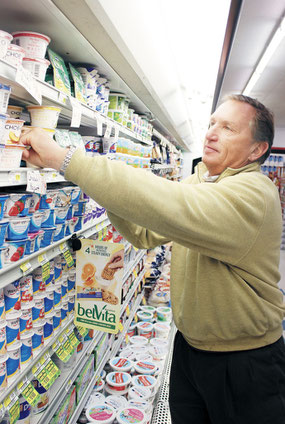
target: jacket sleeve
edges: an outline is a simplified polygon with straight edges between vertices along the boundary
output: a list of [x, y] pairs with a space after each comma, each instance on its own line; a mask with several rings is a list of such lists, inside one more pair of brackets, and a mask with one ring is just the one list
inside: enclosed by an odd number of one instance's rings
[[[256, 238], [263, 221], [265, 212], [265, 204], [262, 189], [257, 186], [260, 181], [248, 183], [249, 177], [243, 185], [241, 178], [231, 177], [222, 179], [220, 183], [210, 183], [192, 184], [173, 182], [156, 176], [142, 169], [135, 169], [118, 161], [111, 161], [107, 158], [98, 156], [93, 158], [86, 157], [83, 151], [78, 150], [73, 155], [64, 177], [80, 186], [84, 192], [93, 198], [109, 212], [118, 217], [159, 234], [165, 238], [213, 258], [230, 263], [236, 263], [250, 249]], [[140, 233], [141, 229], [135, 229], [135, 234]], [[147, 233], [142, 237], [147, 240]]]
[[141, 226], [134, 224], [133, 222], [127, 221], [108, 211], [108, 216], [111, 222], [114, 226], [131, 244], [137, 248], [142, 249], [150, 249], [160, 245], [168, 243], [170, 241], [168, 237], [164, 237], [153, 231], [148, 230]]

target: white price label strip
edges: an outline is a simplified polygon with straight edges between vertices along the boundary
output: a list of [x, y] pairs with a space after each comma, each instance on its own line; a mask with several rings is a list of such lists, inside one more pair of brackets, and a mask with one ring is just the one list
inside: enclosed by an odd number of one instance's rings
[[116, 143], [118, 139], [119, 133], [119, 126], [117, 125], [115, 125], [115, 129], [114, 142]]
[[107, 138], [109, 138], [111, 134], [112, 128], [113, 127], [112, 124], [108, 123], [107, 122], [107, 126], [104, 137]]
[[40, 105], [42, 104], [42, 95], [38, 84], [36, 80], [33, 76], [31, 72], [25, 69], [21, 66], [19, 66], [17, 70], [16, 75], [15, 81], [20, 85], [23, 86]]
[[80, 127], [82, 114], [82, 107], [79, 101], [71, 96], [69, 96], [69, 100], [71, 104], [72, 108], [72, 114], [71, 127], [76, 127], [76, 128]]
[[103, 136], [103, 125], [104, 121], [103, 117], [102, 117], [98, 115], [99, 116], [95, 116], [97, 123], [97, 135], [99, 136]]
[[10, 171], [8, 175], [8, 179], [9, 183], [20, 183], [22, 178], [22, 174], [18, 172], [14, 172]]
[[45, 179], [38, 170], [28, 170], [27, 173], [27, 186], [26, 191], [36, 193], [42, 194], [42, 195], [46, 193], [46, 184]]

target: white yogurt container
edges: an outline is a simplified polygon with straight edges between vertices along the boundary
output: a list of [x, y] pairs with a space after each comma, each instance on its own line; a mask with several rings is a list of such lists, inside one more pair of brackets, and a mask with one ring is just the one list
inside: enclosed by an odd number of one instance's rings
[[21, 133], [22, 128], [25, 121], [23, 120], [18, 119], [14, 119], [10, 117], [11, 118], [7, 118], [5, 125], [5, 129], [1, 143], [1, 144], [8, 145], [12, 145], [19, 144], [19, 141]]
[[31, 307], [34, 305], [33, 298], [33, 280], [32, 275], [22, 277], [19, 281], [20, 292], [21, 300], [21, 307]]
[[154, 306], [148, 305], [140, 305], [140, 310], [141, 310], [145, 312], [149, 312], [153, 314], [153, 316], [156, 312], [156, 308]]
[[139, 424], [145, 424], [146, 415], [145, 414], [143, 410], [136, 408], [129, 407], [127, 408], [123, 408], [118, 411], [116, 415], [116, 417], [118, 424], [130, 424], [134, 423]]
[[31, 125], [35, 127], [55, 129], [56, 128], [61, 108], [53, 106], [28, 106], [27, 108], [30, 114], [31, 118]]
[[157, 320], [160, 321], [168, 322], [171, 321], [172, 317], [172, 312], [170, 307], [161, 306], [163, 307], [157, 307]]
[[105, 404], [110, 406], [116, 411], [127, 406], [128, 403], [125, 397], [124, 396], [116, 395], [108, 395], [105, 399]]
[[25, 148], [25, 146], [17, 144], [9, 144], [2, 147], [0, 149], [0, 170], [10, 170], [17, 169], [20, 167], [22, 156], [22, 154]]
[[155, 338], [162, 338], [167, 339], [171, 328], [170, 325], [165, 322], [158, 322], [154, 324], [153, 329], [153, 334]]
[[140, 353], [136, 354], [136, 360], [139, 361], [152, 361], [153, 359], [151, 355], [147, 352], [143, 353]]
[[140, 321], [151, 322], [153, 319], [153, 313], [151, 312], [143, 311], [139, 311], [137, 312], [137, 316], [139, 320]]
[[153, 393], [155, 393], [156, 385], [157, 387], [157, 382], [156, 378], [150, 375], [146, 375], [141, 374], [143, 375], [137, 375], [132, 378], [132, 383], [134, 387], [145, 387], [149, 388], [152, 392]]
[[153, 333], [153, 324], [150, 322], [143, 321], [137, 323], [137, 328], [139, 336], [149, 339], [152, 337]]
[[33, 354], [32, 341], [33, 331], [30, 331], [20, 335], [21, 339], [20, 359], [21, 367], [21, 368], [25, 366], [30, 363], [33, 359]]
[[7, 376], [9, 383], [15, 379], [19, 373], [20, 371], [20, 356], [21, 342], [17, 340], [17, 343], [7, 347], [7, 354], [8, 356], [6, 364], [7, 372]]
[[20, 291], [19, 280], [15, 281], [15, 282], [11, 283], [4, 287], [4, 300], [5, 304], [6, 318], [10, 317], [17, 316], [19, 311], [21, 308], [21, 296]]
[[167, 349], [168, 347], [168, 343], [165, 339], [157, 337], [153, 338], [152, 338], [149, 343], [150, 343], [150, 346], [154, 346], [158, 347], [165, 348]]
[[5, 321], [5, 315], [6, 317], [5, 308], [4, 295], [4, 291], [1, 287], [0, 289], [0, 324], [3, 321]]
[[114, 409], [110, 406], [105, 404], [97, 404], [99, 405], [95, 405], [88, 408], [85, 413], [87, 418], [89, 422], [93, 423], [104, 424], [112, 424], [116, 418], [116, 414]]
[[138, 345], [133, 345], [132, 348], [135, 355], [135, 357], [139, 354], [148, 353], [148, 348], [149, 348], [148, 346]]
[[13, 315], [13, 317], [6, 317], [6, 333], [7, 347], [17, 344], [20, 339], [20, 321], [21, 311], [17, 311], [17, 314]]
[[112, 372], [107, 374], [106, 379], [106, 383], [107, 387], [118, 394], [127, 390], [132, 380], [130, 374], [123, 372]]
[[134, 367], [135, 371], [137, 374], [154, 375], [157, 369], [157, 365], [153, 362], [149, 361], [138, 361], [134, 363]]
[[86, 405], [86, 410], [89, 407], [94, 406], [94, 404], [100, 404], [105, 403], [105, 397], [102, 393], [98, 392], [92, 392], [90, 396]]
[[124, 348], [119, 354], [119, 357], [123, 357], [126, 358], [130, 360], [135, 360], [136, 356], [135, 353], [132, 348], [128, 347]]
[[12, 119], [20, 119], [23, 109], [23, 108], [19, 106], [9, 105], [8, 106], [7, 110], [8, 116], [9, 114]]
[[134, 337], [130, 337], [130, 343], [133, 345], [139, 346], [138, 345], [142, 346], [146, 346], [148, 344], [148, 340], [144, 337], [140, 336], [132, 336]]
[[20, 336], [27, 332], [29, 332], [31, 331], [33, 327], [32, 314], [32, 310], [33, 304], [29, 305], [23, 305], [21, 310], [22, 314], [20, 318]]
[[146, 414], [150, 414], [152, 411], [152, 404], [149, 402], [144, 400], [138, 399], [130, 399], [127, 403], [128, 407], [133, 408], [137, 408], [143, 410]]
[[133, 366], [133, 362], [127, 358], [121, 357], [115, 357], [111, 359], [109, 363], [111, 367], [114, 371], [125, 372], [130, 372]]
[[7, 352], [6, 334], [6, 321], [1, 321], [0, 324], [0, 357], [3, 356], [5, 356]]
[[2, 356], [0, 356], [0, 392], [4, 390], [7, 386], [7, 381], [6, 364], [6, 360], [8, 359], [8, 355], [6, 354]]
[[0, 30], [0, 59], [3, 59], [6, 55], [8, 48], [13, 38], [14, 37], [10, 34], [2, 30]]
[[24, 57], [23, 60], [23, 67], [32, 73], [32, 75], [42, 81], [44, 82], [47, 69], [50, 63], [48, 60], [44, 59], [34, 58]]
[[33, 352], [34, 352], [41, 349], [43, 347], [44, 343], [44, 330], [45, 320], [41, 320], [33, 324], [33, 331], [34, 333], [32, 337], [32, 342]]
[[129, 389], [128, 395], [128, 399], [142, 400], [150, 402], [151, 401], [149, 400], [153, 398], [153, 394], [150, 388], [141, 386], [142, 387], [135, 386], [131, 386]]
[[22, 65], [23, 58], [24, 58], [26, 54], [25, 49], [21, 47], [14, 44], [10, 44], [8, 47], [7, 52], [4, 58], [4, 60], [11, 64], [12, 66], [19, 67]]
[[12, 33], [13, 37], [13, 42], [20, 46], [24, 48], [26, 52], [26, 56], [32, 58], [37, 58], [44, 59], [46, 52], [47, 47], [51, 41], [49, 37], [43, 34], [27, 31], [20, 31]]
[[166, 356], [168, 352], [168, 349], [164, 347], [156, 346], [152, 346], [149, 348], [149, 352], [152, 356], [154, 361], [160, 361], [164, 359], [165, 359]]
[[101, 377], [96, 383], [93, 389], [94, 392], [103, 392], [103, 390], [105, 386], [105, 382]]

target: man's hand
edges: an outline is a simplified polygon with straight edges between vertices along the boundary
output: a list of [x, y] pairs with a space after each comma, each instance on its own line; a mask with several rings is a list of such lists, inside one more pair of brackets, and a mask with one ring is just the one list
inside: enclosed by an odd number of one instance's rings
[[23, 130], [20, 139], [20, 143], [30, 147], [29, 149], [25, 149], [23, 153], [23, 160], [26, 160], [32, 163], [33, 165], [44, 168], [45, 167], [49, 167], [54, 169], [59, 170], [63, 162], [65, 156], [68, 150], [59, 146], [47, 133], [47, 132], [40, 128], [31, 129]]
[[112, 255], [107, 265], [108, 265], [108, 268], [117, 270], [123, 268], [124, 256], [124, 250], [120, 250]]

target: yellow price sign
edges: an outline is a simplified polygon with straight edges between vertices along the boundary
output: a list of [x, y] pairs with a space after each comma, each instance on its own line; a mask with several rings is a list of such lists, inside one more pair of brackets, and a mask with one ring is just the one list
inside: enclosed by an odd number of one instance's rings
[[119, 326], [119, 331], [122, 332], [124, 328], [122, 323], [120, 321]]
[[134, 269], [133, 273], [136, 279], [138, 276], [137, 271], [135, 270]]
[[35, 407], [40, 400], [41, 398], [40, 394], [39, 394], [31, 383], [27, 380], [25, 382], [23, 381], [19, 383], [17, 387], [22, 396], [26, 399], [29, 404]]
[[20, 405], [18, 397], [17, 399], [7, 407], [10, 419], [10, 424], [14, 424], [18, 421], [20, 414]]
[[130, 309], [128, 304], [126, 308], [126, 314], [128, 318], [130, 314]]
[[24, 263], [20, 265], [20, 268], [24, 274], [28, 271], [32, 269], [32, 267], [30, 263], [28, 262], [24, 262]]
[[134, 320], [137, 324], [138, 321], [138, 318], [136, 314], [134, 316]]
[[143, 297], [142, 302], [143, 305], [146, 305], [147, 303], [145, 297]]

